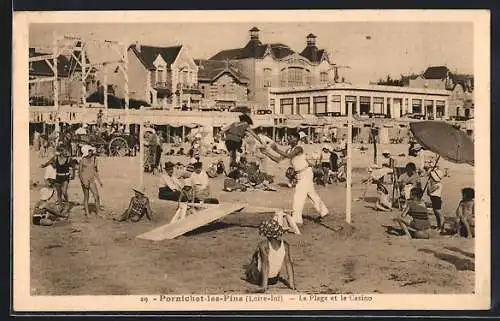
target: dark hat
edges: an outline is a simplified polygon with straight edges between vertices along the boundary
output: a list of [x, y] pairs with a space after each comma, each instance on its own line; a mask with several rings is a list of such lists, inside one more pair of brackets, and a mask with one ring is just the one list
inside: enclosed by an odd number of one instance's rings
[[170, 161], [166, 161], [168, 162], [165, 162], [164, 167], [165, 165], [165, 169], [173, 169], [175, 165], [171, 162]]

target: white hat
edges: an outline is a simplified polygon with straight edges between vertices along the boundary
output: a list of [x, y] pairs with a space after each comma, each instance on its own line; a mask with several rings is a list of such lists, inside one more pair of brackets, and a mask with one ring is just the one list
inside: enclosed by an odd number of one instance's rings
[[49, 200], [53, 195], [54, 194], [54, 190], [53, 188], [43, 187], [40, 191], [40, 200], [45, 201]]
[[132, 188], [132, 190], [139, 193], [143, 195], [145, 195], [145, 190], [144, 186], [139, 186]]
[[84, 157], [88, 156], [88, 155], [90, 151], [94, 151], [95, 152], [96, 150], [97, 149], [92, 146], [88, 145], [83, 145], [81, 148], [82, 153], [82, 157]]
[[305, 138], [308, 136], [302, 131], [300, 131], [299, 134], [299, 138], [302, 138], [300, 139]]
[[431, 177], [434, 181], [439, 182], [442, 180], [443, 174], [439, 169], [435, 169], [431, 171], [430, 174]]

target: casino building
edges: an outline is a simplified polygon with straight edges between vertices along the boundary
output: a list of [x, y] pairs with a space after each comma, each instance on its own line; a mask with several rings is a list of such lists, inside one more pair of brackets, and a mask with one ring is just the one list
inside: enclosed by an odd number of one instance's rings
[[248, 99], [255, 109], [267, 109], [269, 100], [269, 89], [277, 87], [284, 88], [303, 86], [329, 85], [336, 83], [338, 79], [337, 68], [330, 60], [326, 50], [318, 48], [316, 41], [317, 37], [313, 33], [306, 35], [306, 45], [300, 53], [293, 50], [286, 44], [278, 43], [263, 43], [260, 39], [258, 27], [254, 27], [248, 31], [250, 36], [248, 43], [241, 48], [222, 50], [209, 59], [215, 61], [228, 61], [248, 78]]

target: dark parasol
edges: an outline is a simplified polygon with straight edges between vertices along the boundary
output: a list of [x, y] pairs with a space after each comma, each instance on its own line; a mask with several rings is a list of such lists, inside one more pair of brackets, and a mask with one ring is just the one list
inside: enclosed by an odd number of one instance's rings
[[432, 151], [445, 159], [454, 163], [466, 163], [474, 166], [474, 144], [470, 137], [464, 132], [445, 122], [429, 121], [423, 121], [421, 122], [414, 122], [410, 124], [410, 129], [418, 143], [425, 149]]

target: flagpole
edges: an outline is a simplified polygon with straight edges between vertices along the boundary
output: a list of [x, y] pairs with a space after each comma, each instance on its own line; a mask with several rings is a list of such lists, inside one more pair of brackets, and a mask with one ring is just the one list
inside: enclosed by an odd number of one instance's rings
[[351, 215], [352, 193], [352, 135], [352, 109], [353, 105], [350, 101], [348, 108], [348, 120], [347, 151], [346, 182], [346, 221], [349, 225], [351, 222]]

